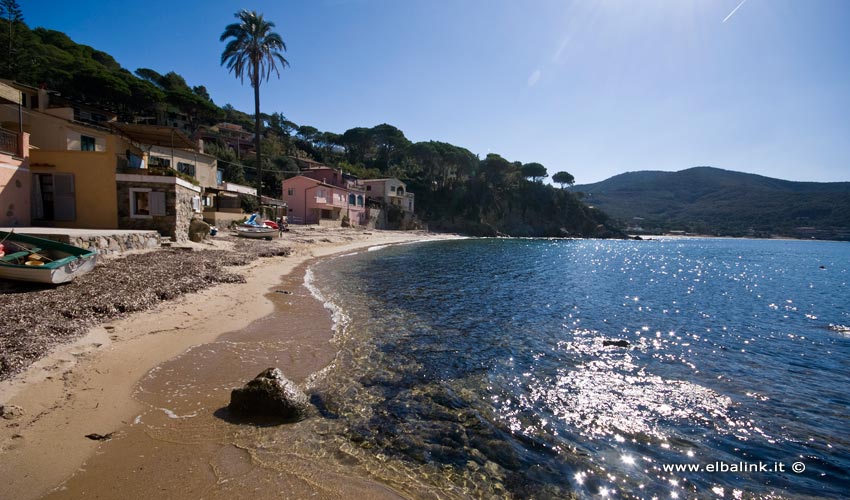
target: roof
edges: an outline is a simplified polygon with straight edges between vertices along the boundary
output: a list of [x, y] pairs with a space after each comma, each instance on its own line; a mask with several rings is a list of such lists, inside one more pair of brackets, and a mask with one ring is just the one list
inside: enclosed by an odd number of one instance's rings
[[171, 127], [139, 124], [119, 123], [110, 122], [108, 125], [134, 142], [150, 145], [165, 147], [174, 147], [182, 149], [187, 149], [198, 150], [197, 145], [187, 136], [179, 130]]
[[272, 206], [279, 206], [286, 207], [287, 203], [281, 200], [266, 196], [262, 196], [261, 199], [263, 205]]
[[13, 87], [9, 86], [4, 83], [0, 82], [0, 99], [16, 104], [21, 104], [21, 92], [17, 90]]

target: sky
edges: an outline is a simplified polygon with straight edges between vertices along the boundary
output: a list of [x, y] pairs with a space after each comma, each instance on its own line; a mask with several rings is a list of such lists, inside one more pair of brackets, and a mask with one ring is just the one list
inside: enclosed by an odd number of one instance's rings
[[204, 0], [124, 2], [85, 0], [19, 0], [27, 25], [63, 31], [74, 40], [110, 54], [126, 69], [150, 68], [162, 73], [176, 71], [191, 85], [205, 85], [214, 101], [253, 114], [253, 90], [219, 64], [224, 44], [218, 37], [242, 8], [261, 12], [286, 42], [290, 66], [261, 86], [261, 108], [264, 113], [281, 112], [293, 122], [333, 132], [388, 123], [400, 128], [411, 141], [447, 141], [481, 156], [496, 152], [511, 161], [542, 163], [550, 172], [569, 171], [579, 184], [597, 182], [624, 172], [644, 170], [674, 171], [704, 165], [798, 181], [850, 181], [850, 0], [400, 0]]

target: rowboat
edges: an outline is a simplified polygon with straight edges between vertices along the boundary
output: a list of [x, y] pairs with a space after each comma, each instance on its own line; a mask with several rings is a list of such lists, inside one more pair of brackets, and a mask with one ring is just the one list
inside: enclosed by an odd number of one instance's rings
[[259, 239], [264, 238], [270, 241], [279, 230], [269, 227], [244, 224], [239, 224], [236, 228], [237, 235], [242, 237]]
[[95, 268], [97, 252], [63, 243], [41, 238], [16, 233], [0, 231], [0, 274], [0, 278], [22, 281], [51, 284], [65, 283]]

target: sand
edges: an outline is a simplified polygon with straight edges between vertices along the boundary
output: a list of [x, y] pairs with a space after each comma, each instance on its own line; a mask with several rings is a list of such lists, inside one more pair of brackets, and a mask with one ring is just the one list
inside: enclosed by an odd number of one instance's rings
[[[145, 378], [145, 388], [163, 387], [156, 374], [166, 370], [194, 369], [207, 385], [232, 385], [234, 380], [246, 381], [258, 373], [257, 366], [277, 361], [288, 376], [298, 383], [333, 360], [334, 350], [330, 340], [330, 320], [321, 306], [301, 293], [289, 295], [277, 294], [272, 289], [296, 290], [304, 273], [291, 273], [311, 259], [377, 246], [429, 239], [442, 239], [447, 237], [422, 233], [318, 229], [296, 231], [286, 235], [293, 251], [290, 256], [259, 259], [246, 266], [227, 269], [245, 277], [245, 283], [222, 284], [166, 302], [153, 309], [98, 325], [75, 342], [62, 345], [12, 379], [0, 383], [0, 406], [21, 408], [23, 413], [0, 421], [0, 497], [20, 499], [54, 497], [138, 498], [167, 492], [168, 498], [222, 497], [245, 491], [231, 491], [225, 478], [252, 473], [252, 459], [236, 448], [196, 438], [204, 432], [194, 429], [175, 435], [175, 446], [166, 446], [170, 439], [149, 440], [157, 425], [137, 426], [142, 415], [149, 419], [185, 416], [170, 409], [157, 410], [137, 386]], [[304, 473], [279, 472], [273, 486], [286, 488], [289, 493], [271, 492], [254, 497], [397, 497], [391, 489], [344, 471], [331, 471], [313, 476], [308, 462], [296, 468]], [[251, 327], [276, 311], [292, 318], [291, 336], [286, 339], [286, 359], [258, 359], [233, 371], [226, 355], [211, 355], [203, 349], [221, 338], [250, 340], [264, 330]], [[193, 403], [203, 407], [227, 404], [225, 394], [206, 394]], [[115, 439], [100, 441], [84, 437], [91, 434], [110, 435]], [[229, 470], [222, 476], [221, 466]]]

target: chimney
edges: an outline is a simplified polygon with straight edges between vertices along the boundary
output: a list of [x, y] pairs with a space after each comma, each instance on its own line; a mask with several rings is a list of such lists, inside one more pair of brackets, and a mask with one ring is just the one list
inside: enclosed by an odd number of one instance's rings
[[42, 88], [38, 88], [38, 111], [43, 112], [48, 108], [49, 100], [49, 95], [46, 89]]

